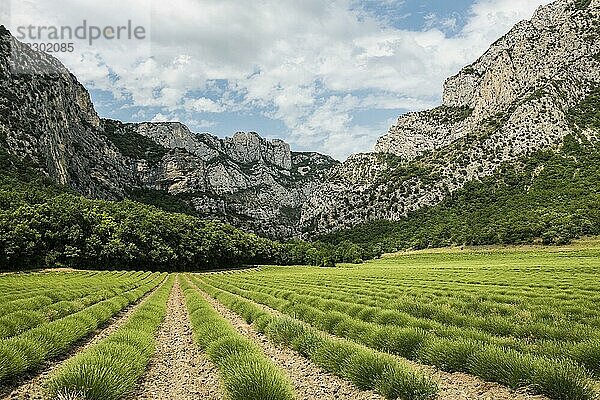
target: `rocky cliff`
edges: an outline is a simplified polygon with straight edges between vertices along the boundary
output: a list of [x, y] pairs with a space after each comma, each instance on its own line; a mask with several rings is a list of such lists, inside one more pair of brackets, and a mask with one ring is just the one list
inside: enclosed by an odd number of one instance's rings
[[[561, 0], [539, 8], [531, 20], [520, 22], [506, 35], [500, 39], [479, 59], [445, 82], [442, 105], [432, 110], [403, 115], [376, 144], [374, 153], [357, 155], [330, 171], [327, 181], [303, 209], [302, 223], [313, 232], [325, 232], [342, 227], [350, 227], [360, 222], [379, 219], [398, 220], [420, 207], [436, 204], [449, 193], [463, 187], [467, 182], [491, 175], [504, 162], [516, 160], [541, 149], [557, 148], [565, 136], [579, 130], [569, 121], [569, 112], [600, 86], [600, 1]], [[584, 137], [595, 140], [596, 132], [583, 131]]]
[[275, 237], [290, 237], [299, 235], [300, 209], [315, 189], [326, 171], [338, 163], [330, 157], [315, 153], [302, 153], [292, 152], [288, 144], [280, 140], [267, 140], [252, 132], [239, 132], [228, 138], [220, 139], [212, 135], [191, 133], [186, 126], [178, 123], [122, 124], [124, 131], [147, 138], [169, 150], [157, 163], [138, 161], [136, 175], [144, 187], [163, 191], [186, 198], [203, 216], [223, 219], [241, 228]]
[[123, 197], [126, 189], [134, 183], [127, 167], [128, 161], [100, 132], [100, 121], [94, 109], [87, 91], [57, 60], [45, 54], [36, 52], [14, 39], [4, 27], [0, 27], [0, 144], [16, 155], [29, 159], [31, 163], [62, 184], [71, 186], [85, 195], [93, 197]]
[[194, 206], [201, 216], [221, 219], [248, 230], [275, 237], [289, 237], [299, 234], [300, 208], [317, 185], [324, 172], [338, 162], [329, 157], [314, 153], [294, 153], [288, 144], [280, 140], [267, 140], [254, 133], [236, 133], [230, 138], [221, 139], [212, 135], [191, 133], [185, 125], [178, 123], [151, 123], [131, 124], [99, 118], [84, 87], [54, 57], [34, 51], [16, 40], [2, 26], [0, 33], [0, 145], [13, 154], [29, 160], [32, 164], [59, 183], [70, 186], [84, 195], [96, 198], [123, 199], [136, 189], [150, 189], [176, 196]]
[[493, 44], [483, 56], [446, 81], [441, 105], [435, 109], [403, 115], [377, 143], [374, 152], [354, 155], [341, 164], [328, 157], [315, 153], [294, 153], [284, 141], [263, 139], [256, 133], [238, 133], [224, 140], [206, 133], [193, 133], [180, 123], [126, 123], [98, 118], [84, 87], [52, 57], [35, 52], [17, 41], [2, 27], [0, 33], [0, 144], [14, 154], [26, 158], [52, 178], [92, 197], [121, 199], [138, 189], [152, 190], [175, 196], [191, 205], [203, 216], [222, 219], [242, 228], [276, 237], [311, 236], [368, 221], [382, 219], [397, 220], [422, 207], [436, 204], [468, 182], [492, 175], [502, 163], [518, 160], [538, 150], [558, 148], [566, 134], [596, 140], [598, 132], [578, 128], [569, 117], [572, 110], [600, 87], [600, 0], [560, 0], [540, 8], [531, 20], [519, 23], [506, 35]]

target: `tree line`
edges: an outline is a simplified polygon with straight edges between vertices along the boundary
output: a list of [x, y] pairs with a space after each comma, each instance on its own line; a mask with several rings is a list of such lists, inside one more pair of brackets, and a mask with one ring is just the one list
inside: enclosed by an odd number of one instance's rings
[[0, 150], [0, 270], [18, 270], [56, 266], [98, 269], [135, 269], [173, 271], [202, 270], [260, 264], [332, 265], [336, 262], [360, 262], [366, 255], [360, 246], [350, 243], [334, 245], [320, 242], [311, 243], [299, 240], [282, 243], [241, 231], [227, 224], [181, 213], [169, 212], [156, 207], [129, 200], [117, 202], [87, 199], [65, 187], [61, 187], [27, 167], [27, 163]]

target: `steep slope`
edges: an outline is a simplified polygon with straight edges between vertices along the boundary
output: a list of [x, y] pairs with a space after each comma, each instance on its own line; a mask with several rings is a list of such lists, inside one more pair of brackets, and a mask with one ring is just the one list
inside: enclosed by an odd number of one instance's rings
[[[183, 214], [166, 212], [160, 209], [128, 200], [118, 201], [91, 200], [64, 186], [60, 186], [31, 167], [28, 162], [8, 153], [0, 147], [0, 270], [23, 270], [61, 266], [89, 269], [126, 269], [139, 270], [141, 266], [147, 270], [185, 271], [218, 268], [233, 268], [237, 266], [269, 263], [296, 264], [322, 262], [324, 258], [336, 256], [336, 248], [298, 241], [284, 244], [250, 234], [218, 221], [210, 221]], [[341, 253], [338, 257], [353, 257]]]
[[0, 26], [0, 145], [19, 157], [28, 159], [31, 164], [44, 171], [58, 183], [72, 187], [86, 196], [97, 197], [123, 197], [126, 188], [135, 184], [126, 158], [100, 134], [100, 120], [95, 112], [87, 91], [57, 60], [45, 54], [33, 51], [27, 46], [15, 40], [5, 28]]
[[24, 159], [58, 183], [69, 186], [88, 197], [104, 199], [123, 199], [143, 192], [142, 199], [161, 204], [165, 198], [178, 197], [167, 201], [186, 202], [200, 217], [217, 218], [248, 230], [274, 237], [288, 237], [298, 234], [300, 209], [326, 170], [338, 163], [332, 158], [315, 153], [295, 153], [281, 140], [268, 141], [255, 133], [237, 133], [231, 138], [221, 139], [208, 134], [196, 134], [180, 123], [150, 123], [132, 124], [100, 119], [94, 109], [87, 91], [54, 57], [35, 51], [13, 38], [4, 27], [0, 28], [0, 147]]
[[560, 151], [540, 151], [521, 160], [505, 163], [490, 176], [469, 183], [445, 198], [437, 206], [423, 208], [398, 221], [379, 220], [359, 224], [351, 229], [335, 231], [320, 238], [324, 241], [337, 245], [345, 240], [377, 252], [394, 252], [402, 249], [469, 245], [516, 244], [539, 242], [546, 244], [564, 244], [575, 238], [590, 235], [600, 235], [600, 145], [594, 146], [583, 139], [581, 143], [568, 135]]
[[541, 149], [558, 149], [567, 135], [596, 142], [598, 133], [586, 128], [579, 137], [576, 128], [569, 122], [568, 112], [592, 94], [600, 85], [600, 1], [560, 0], [547, 6], [539, 7], [532, 20], [519, 23], [506, 35], [500, 39], [477, 61], [446, 81], [442, 105], [436, 109], [404, 115], [376, 145], [374, 153], [355, 155], [329, 172], [327, 181], [305, 205], [301, 219], [309, 232], [325, 232], [374, 220], [400, 220], [422, 207], [435, 205], [470, 182], [492, 175], [502, 164], [528, 157]]
[[122, 123], [118, 121], [102, 120], [101, 124], [105, 134], [125, 155], [136, 160], [134, 175], [140, 187], [153, 190], [155, 194], [168, 193], [188, 202], [201, 216], [220, 219], [247, 230], [279, 238], [297, 235], [301, 207], [326, 171], [338, 163], [330, 157], [314, 153], [292, 153], [289, 145], [281, 140], [266, 140], [255, 133], [238, 132], [230, 138], [221, 139], [206, 133], [198, 134], [190, 132], [186, 126], [180, 123]]

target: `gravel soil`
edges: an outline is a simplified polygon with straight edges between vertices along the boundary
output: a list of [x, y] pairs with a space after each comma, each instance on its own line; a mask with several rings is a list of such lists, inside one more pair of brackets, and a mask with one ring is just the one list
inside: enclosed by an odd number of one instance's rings
[[41, 400], [46, 399], [43, 386], [46, 379], [68, 359], [102, 340], [122, 326], [135, 311], [147, 298], [152, 293], [164, 284], [164, 281], [155, 288], [144, 295], [135, 305], [131, 305], [113, 317], [104, 325], [75, 345], [75, 347], [66, 354], [47, 362], [35, 373], [26, 374], [16, 382], [9, 383], [7, 387], [0, 387], [0, 398], [4, 400], [26, 399], [31, 400]]
[[531, 395], [524, 391], [516, 391], [498, 384], [484, 381], [474, 376], [463, 373], [449, 373], [435, 369], [434, 367], [426, 366], [411, 362], [411, 364], [428, 373], [439, 382], [440, 389], [438, 398], [445, 400], [467, 400], [471, 399], [484, 400], [548, 400], [545, 396]]
[[265, 335], [258, 332], [240, 317], [204, 292], [200, 291], [207, 301], [243, 335], [257, 343], [263, 351], [274, 363], [285, 371], [292, 381], [299, 400], [312, 400], [316, 399], [323, 400], [347, 400], [351, 399], [370, 400], [383, 399], [383, 397], [371, 391], [363, 391], [355, 387], [350, 383], [322, 369], [291, 349], [273, 344]]
[[156, 337], [156, 351], [154, 356], [151, 360], [147, 370], [132, 393], [125, 398], [129, 400], [140, 399], [179, 399], [186, 400], [197, 399], [216, 400], [222, 398], [217, 371], [201, 352], [193, 339], [193, 335], [182, 292], [179, 283], [176, 282], [170, 295], [166, 317], [160, 327]]
[[[514, 390], [496, 383], [485, 381], [475, 376], [463, 373], [450, 373], [438, 370], [434, 367], [421, 364], [398, 357], [401, 360], [426, 373], [438, 382], [439, 386], [439, 394], [438, 399], [443, 400], [549, 400], [547, 397], [539, 395], [532, 395], [523, 390]], [[245, 322], [211, 297], [203, 293], [220, 312], [241, 321], [240, 327]], [[278, 315], [283, 315], [282, 313], [264, 305], [256, 303], [254, 303], [268, 312]], [[327, 398], [348, 398], [346, 399], [381, 398], [377, 395], [373, 395], [376, 397], [325, 397]], [[257, 334], [258, 339], [267, 341], [263, 334]], [[288, 351], [303, 359], [300, 355], [290, 350], [284, 349], [280, 351]], [[326, 372], [320, 372], [334, 378], [338, 378]], [[304, 398], [316, 398], [314, 397], [301, 397]]]

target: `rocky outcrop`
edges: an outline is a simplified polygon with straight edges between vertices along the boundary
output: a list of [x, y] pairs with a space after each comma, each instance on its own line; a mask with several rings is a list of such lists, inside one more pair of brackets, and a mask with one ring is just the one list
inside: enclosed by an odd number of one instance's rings
[[208, 162], [224, 155], [237, 164], [249, 164], [258, 163], [271, 166], [286, 171], [291, 170], [292, 166], [290, 145], [281, 140], [277, 139], [270, 141], [261, 137], [256, 132], [237, 132], [231, 137], [223, 140], [206, 133], [199, 134], [193, 133], [183, 124], [176, 122], [169, 122], [165, 123], [151, 123], [129, 124], [135, 132], [150, 139], [167, 148], [180, 148]]
[[[552, 112], [539, 113], [540, 104], [559, 110], [563, 112], [591, 91], [600, 78], [597, 56], [599, 50], [598, 39], [600, 27], [598, 13], [600, 2], [592, 1], [585, 7], [581, 1], [563, 0], [539, 8], [531, 20], [520, 22], [506, 35], [500, 39], [479, 59], [445, 82], [442, 106], [433, 110], [402, 115], [387, 135], [380, 139], [375, 147], [375, 152], [389, 152], [410, 160], [432, 150], [440, 149], [457, 140], [489, 131], [489, 123], [499, 123], [492, 133], [505, 131], [515, 132], [520, 127], [542, 125], [544, 129], [533, 139], [543, 139], [550, 126], [555, 126], [557, 121]], [[549, 133], [549, 139], [555, 141], [556, 135]], [[525, 147], [536, 147], [536, 143], [530, 143]], [[566, 132], [563, 126], [559, 126], [560, 130]]]
[[468, 129], [468, 119], [473, 110], [467, 105], [460, 106], [442, 106], [430, 111], [410, 113], [399, 118], [398, 123], [390, 128], [389, 133], [378, 140], [375, 146], [375, 152], [379, 152], [396, 154], [406, 161], [410, 161], [430, 151], [444, 147], [464, 136]]
[[[150, 189], [177, 196], [192, 205], [202, 216], [221, 219], [242, 228], [274, 237], [311, 236], [376, 219], [397, 220], [425, 206], [433, 205], [468, 182], [490, 175], [502, 164], [523, 158], [538, 150], [558, 148], [566, 135], [577, 133], [569, 112], [600, 86], [600, 0], [559, 0], [539, 9], [531, 20], [519, 23], [475, 62], [447, 80], [444, 87], [443, 104], [435, 109], [403, 115], [377, 143], [374, 152], [354, 155], [342, 164], [318, 153], [296, 153], [282, 140], [267, 140], [252, 132], [239, 132], [225, 140], [206, 133], [194, 133], [181, 123], [127, 123], [99, 119], [83, 86], [55, 58], [35, 52], [17, 41], [3, 27], [0, 32], [0, 144], [14, 154], [28, 159], [48, 175], [88, 196], [113, 199], [125, 198], [133, 189]], [[598, 140], [600, 133], [588, 129], [581, 134], [591, 140]]]
[[254, 133], [239, 132], [228, 138], [222, 139], [206, 133], [198, 134], [190, 132], [185, 125], [178, 123], [143, 123], [139, 124], [124, 124], [124, 129], [149, 139], [169, 150], [158, 164], [138, 163], [138, 174], [144, 187], [164, 191], [187, 198], [199, 212], [206, 216], [225, 220], [241, 228], [275, 237], [285, 237], [298, 236], [301, 232], [299, 224], [301, 208], [328, 170], [338, 163], [331, 158], [317, 153], [293, 153], [288, 144], [280, 140], [267, 140]]
[[247, 133], [243, 132], [238, 132], [231, 138], [227, 138], [224, 143], [224, 149], [227, 155], [237, 162], [243, 164], [259, 163], [273, 166], [285, 171], [289, 171], [292, 167], [290, 146], [282, 140], [276, 139], [272, 141], [267, 141], [254, 132]]
[[126, 124], [135, 132], [154, 141], [166, 148], [180, 148], [206, 161], [216, 157], [220, 154], [217, 149], [220, 145], [218, 138], [208, 135], [194, 134], [183, 124], [176, 122], [167, 122], [165, 123], [152, 123]]
[[13, 38], [7, 30], [0, 27], [0, 142], [14, 154], [26, 159], [55, 179], [58, 183], [71, 186], [83, 194], [92, 197], [115, 198], [124, 196], [127, 188], [135, 183], [129, 171], [128, 161], [100, 132], [100, 121], [94, 109], [87, 91], [56, 59], [45, 54], [36, 52]]
[[108, 199], [123, 199], [137, 189], [151, 189], [177, 196], [193, 205], [201, 216], [223, 220], [245, 229], [274, 237], [290, 237], [300, 234], [300, 209], [327, 170], [337, 163], [332, 158], [315, 153], [292, 153], [288, 144], [280, 140], [267, 140], [254, 133], [238, 132], [229, 138], [221, 139], [206, 133], [196, 134], [180, 123], [145, 123], [133, 124], [99, 118], [84, 87], [53, 57], [33, 50], [14, 39], [6, 29], [1, 28], [0, 37], [0, 145], [11, 153], [27, 159], [58, 183], [70, 186], [86, 196]]
[[[311, 231], [322, 232], [351, 226], [368, 220], [383, 219], [397, 220], [424, 206], [436, 204], [448, 194], [462, 187], [468, 182], [492, 174], [502, 163], [520, 159], [538, 150], [557, 148], [567, 134], [575, 134], [568, 112], [600, 85], [600, 1], [560, 0], [549, 5], [540, 7], [530, 21], [520, 22], [506, 35], [497, 41], [481, 58], [445, 82], [442, 106], [431, 110], [403, 115], [387, 134], [376, 143], [375, 154], [354, 157], [329, 172], [327, 181], [305, 205], [302, 216], [303, 224], [311, 227]], [[587, 132], [589, 138], [597, 137]]]

